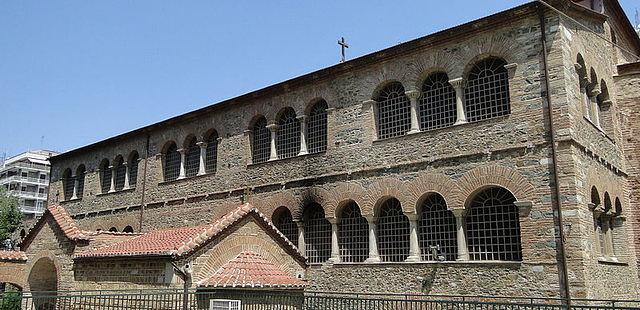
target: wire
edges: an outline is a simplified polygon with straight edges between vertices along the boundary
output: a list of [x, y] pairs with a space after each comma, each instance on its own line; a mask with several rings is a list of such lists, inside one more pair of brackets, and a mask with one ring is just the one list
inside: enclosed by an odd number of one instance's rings
[[640, 56], [629, 50], [628, 50], [605, 37], [597, 33], [587, 26], [554, 7], [542, 0], [536, 0], [538, 2], [554, 11], [588, 31], [594, 34], [601, 39], [611, 44], [619, 49], [624, 52], [634, 57], [638, 60], [640, 60]]

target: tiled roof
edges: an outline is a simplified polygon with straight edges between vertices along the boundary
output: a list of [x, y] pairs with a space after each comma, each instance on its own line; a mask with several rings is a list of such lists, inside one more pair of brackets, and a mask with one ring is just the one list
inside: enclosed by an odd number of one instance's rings
[[247, 216], [253, 215], [268, 230], [274, 233], [275, 239], [281, 243], [290, 253], [303, 262], [305, 258], [292, 243], [282, 235], [268, 219], [254, 207], [248, 203], [240, 206], [222, 217], [214, 223], [192, 227], [185, 227], [152, 231], [127, 240], [99, 248], [81, 252], [74, 256], [78, 258], [101, 257], [155, 256], [184, 256], [190, 254], [208, 241], [216, 237], [223, 231]]
[[27, 259], [26, 253], [21, 251], [0, 251], [0, 261], [26, 261]]
[[87, 240], [87, 232], [81, 230], [63, 206], [53, 205], [47, 208], [60, 228], [67, 237], [72, 240]]
[[242, 252], [235, 258], [225, 264], [215, 272], [213, 276], [206, 280], [199, 282], [198, 286], [202, 287], [225, 288], [304, 288], [305, 284], [302, 280], [295, 278], [283, 271], [277, 266], [260, 255], [253, 252]]

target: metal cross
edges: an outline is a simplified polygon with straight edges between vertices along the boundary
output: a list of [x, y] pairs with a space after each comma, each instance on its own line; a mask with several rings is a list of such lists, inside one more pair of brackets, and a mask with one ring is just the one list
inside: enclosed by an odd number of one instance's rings
[[345, 62], [346, 59], [345, 54], [345, 49], [348, 48], [349, 48], [349, 46], [345, 41], [344, 37], [342, 37], [341, 40], [338, 41], [338, 43], [341, 47], [341, 53], [342, 59], [341, 57], [341, 62]]

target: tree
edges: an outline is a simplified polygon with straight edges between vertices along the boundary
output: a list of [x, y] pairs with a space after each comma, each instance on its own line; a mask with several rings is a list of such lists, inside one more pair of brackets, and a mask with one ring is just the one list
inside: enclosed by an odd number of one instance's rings
[[20, 224], [22, 219], [22, 214], [18, 206], [18, 199], [10, 195], [7, 191], [5, 187], [0, 186], [0, 242], [4, 242], [5, 239], [10, 239], [12, 235], [16, 230]]

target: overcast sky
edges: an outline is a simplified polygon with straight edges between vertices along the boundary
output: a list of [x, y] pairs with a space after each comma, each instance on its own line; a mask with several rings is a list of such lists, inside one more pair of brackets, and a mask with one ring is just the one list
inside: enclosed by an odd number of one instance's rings
[[[337, 63], [341, 57], [336, 40], [344, 36], [350, 45], [348, 59], [360, 56], [525, 3], [513, 0], [385, 1], [369, 0], [325, 1], [160, 1], [156, 0], [62, 1], [5, 0], [0, 7], [0, 158], [4, 152], [9, 156], [31, 149], [69, 150], [97, 141]], [[632, 20], [639, 0], [620, 0]]]

